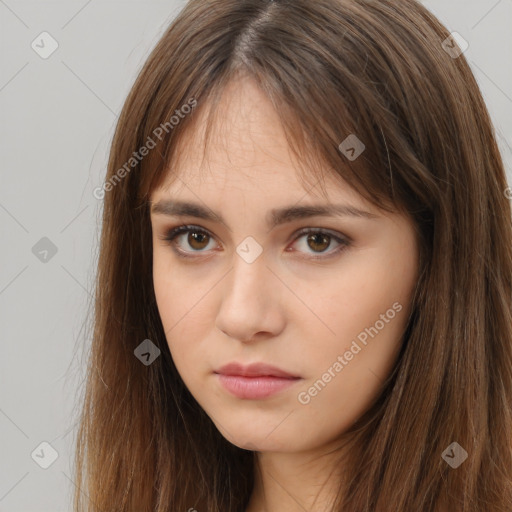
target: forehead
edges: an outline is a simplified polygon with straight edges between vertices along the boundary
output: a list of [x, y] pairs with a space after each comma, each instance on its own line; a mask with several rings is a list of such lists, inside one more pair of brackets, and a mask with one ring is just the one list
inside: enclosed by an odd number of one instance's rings
[[[210, 126], [207, 123], [210, 106], [208, 102], [198, 106], [194, 117], [178, 141], [173, 158], [161, 187], [155, 191], [154, 197], [185, 192], [188, 186], [205, 194], [244, 192], [267, 199], [282, 199], [285, 203], [305, 197], [320, 198], [333, 201], [341, 197], [362, 200], [360, 196], [326, 165], [312, 157], [313, 165], [298, 161], [291, 150], [279, 117], [272, 104], [254, 81], [246, 78], [237, 78], [228, 83], [222, 93]], [[209, 127], [207, 143], [205, 147], [206, 131]]]

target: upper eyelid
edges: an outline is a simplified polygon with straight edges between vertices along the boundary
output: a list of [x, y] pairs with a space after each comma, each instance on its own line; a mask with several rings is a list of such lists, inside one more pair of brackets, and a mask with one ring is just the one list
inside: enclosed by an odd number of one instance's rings
[[[183, 232], [195, 230], [206, 233], [212, 237], [217, 238], [208, 228], [203, 227], [199, 225], [191, 224], [181, 224], [172, 228], [168, 228], [164, 229], [164, 234], [168, 234], [172, 232], [179, 232], [181, 229], [181, 235]], [[347, 235], [339, 232], [334, 229], [317, 226], [307, 226], [309, 227], [304, 227], [294, 230], [293, 235], [297, 235], [304, 231], [313, 231], [324, 232], [328, 234], [332, 234], [334, 236], [339, 236], [350, 240], [350, 237]]]

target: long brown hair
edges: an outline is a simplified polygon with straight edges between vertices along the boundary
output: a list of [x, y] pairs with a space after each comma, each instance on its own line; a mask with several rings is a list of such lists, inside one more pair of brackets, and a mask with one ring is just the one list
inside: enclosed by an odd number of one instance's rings
[[[512, 225], [506, 178], [490, 117], [468, 63], [444, 25], [415, 0], [190, 0], [162, 37], [144, 65], [124, 105], [113, 140], [105, 183], [101, 190], [104, 206], [94, 312], [94, 329], [76, 455], [75, 511], [153, 511], [244, 512], [254, 482], [253, 452], [236, 447], [224, 439], [184, 385], [172, 361], [156, 305], [152, 277], [152, 246], [149, 195], [172, 170], [176, 147], [204, 104], [213, 109], [227, 82], [242, 73], [256, 81], [276, 108], [294, 153], [305, 163], [315, 157], [377, 206], [411, 215], [421, 239], [421, 267], [412, 312], [399, 358], [377, 401], [351, 429], [356, 441], [349, 455], [350, 478], [340, 490], [333, 510], [400, 512], [420, 511], [511, 512], [512, 503]], [[340, 143], [353, 133], [365, 144], [365, 151], [353, 162], [340, 149]], [[162, 352], [152, 364], [143, 365], [133, 352], [147, 338]], [[455, 442], [469, 454], [455, 470], [442, 455]], [[319, 166], [305, 164], [306, 176], [317, 178]]]

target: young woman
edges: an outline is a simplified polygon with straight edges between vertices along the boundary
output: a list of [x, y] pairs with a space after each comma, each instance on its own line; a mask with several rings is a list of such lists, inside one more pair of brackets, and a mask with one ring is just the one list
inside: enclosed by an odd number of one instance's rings
[[124, 106], [113, 141], [105, 184], [96, 193], [104, 202], [93, 342], [76, 459], [75, 511], [320, 512], [511, 512], [512, 504], [512, 222], [505, 174], [488, 111], [458, 41], [421, 4], [410, 0], [190, 0], [171, 25], [146, 62]]

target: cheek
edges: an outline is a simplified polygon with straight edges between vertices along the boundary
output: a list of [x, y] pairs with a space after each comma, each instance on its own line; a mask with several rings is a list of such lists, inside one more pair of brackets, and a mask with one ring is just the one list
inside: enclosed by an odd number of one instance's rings
[[195, 272], [193, 279], [182, 265], [172, 264], [172, 256], [167, 255], [167, 249], [156, 248], [154, 252], [153, 261], [153, 281], [156, 300], [159, 311], [166, 333], [177, 330], [184, 324], [190, 324], [190, 318], [194, 316], [198, 310], [204, 310], [205, 293], [209, 286], [207, 281]]
[[168, 265], [169, 258], [155, 250], [153, 262], [153, 282], [158, 311], [173, 360], [181, 376], [186, 383], [197, 374], [198, 367], [206, 354], [208, 335], [215, 323], [214, 315], [214, 308], [211, 302], [213, 295], [212, 291], [218, 280], [208, 276], [199, 277], [196, 269], [193, 280], [183, 267]]
[[[314, 339], [322, 345], [322, 349], [331, 346], [337, 351], [348, 349], [352, 340], [362, 333], [360, 338], [364, 342], [366, 330], [377, 324], [379, 339], [394, 338], [399, 335], [407, 320], [415, 281], [414, 267], [403, 262], [399, 265], [381, 256], [368, 255], [363, 265], [361, 259], [352, 265], [346, 265], [333, 276], [324, 280], [315, 287], [301, 285], [299, 281], [295, 287], [298, 296], [307, 297], [307, 304], [312, 314], [302, 314], [302, 322], [305, 329], [318, 332]], [[303, 338], [303, 347], [312, 346], [311, 335]]]
[[[309, 406], [308, 417], [322, 418], [326, 411], [335, 412], [338, 420], [331, 425], [333, 429], [346, 427], [366, 410], [377, 395], [393, 367], [402, 344], [402, 337], [407, 324], [416, 277], [415, 253], [411, 252], [408, 258], [398, 262], [395, 257], [384, 254], [368, 254], [363, 265], [361, 259], [352, 266], [348, 265], [329, 285], [325, 294], [315, 296], [318, 315], [329, 329], [321, 327], [322, 335], [315, 335], [312, 327], [302, 338], [301, 352], [306, 354], [310, 371], [307, 381], [301, 389], [304, 393], [299, 403]], [[315, 345], [311, 344], [311, 339], [315, 339]]]
[[[363, 397], [376, 391], [374, 385], [380, 378], [383, 382], [391, 370], [401, 346], [402, 338], [408, 319], [408, 297], [406, 293], [400, 293], [392, 283], [381, 283], [379, 293], [363, 293], [355, 284], [353, 289], [348, 287], [353, 293], [346, 295], [330, 294], [327, 299], [318, 300], [316, 311], [323, 322], [307, 320], [303, 317], [296, 347], [297, 352], [304, 354], [305, 367], [308, 384], [319, 379], [327, 382], [336, 381], [331, 387], [345, 390], [354, 400], [359, 394]], [[325, 373], [329, 370], [337, 376], [332, 379]]]

